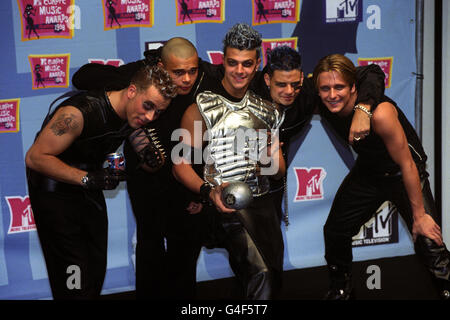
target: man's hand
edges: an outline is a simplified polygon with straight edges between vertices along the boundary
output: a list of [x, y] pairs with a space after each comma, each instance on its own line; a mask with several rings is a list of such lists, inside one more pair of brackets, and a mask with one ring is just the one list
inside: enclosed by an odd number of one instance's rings
[[430, 239], [434, 241], [439, 246], [443, 245], [443, 240], [440, 227], [438, 226], [430, 215], [425, 214], [420, 217], [414, 220], [412, 231], [413, 239], [415, 242], [417, 238], [420, 234], [421, 235]]
[[200, 213], [203, 207], [202, 203], [196, 202], [191, 201], [187, 207], [186, 209], [189, 213], [190, 214], [196, 214]]
[[111, 190], [116, 188], [120, 182], [126, 180], [127, 174], [122, 170], [113, 169], [105, 168], [97, 171], [88, 172], [86, 184], [85, 183], [84, 187], [91, 190]]
[[363, 111], [359, 109], [356, 109], [354, 113], [350, 129], [348, 140], [351, 145], [353, 145], [354, 141], [358, 141], [364, 139], [368, 134], [369, 136], [371, 123], [370, 122], [370, 117]]
[[222, 194], [223, 188], [227, 186], [229, 184], [227, 183], [223, 183], [222, 185], [216, 186], [212, 188], [210, 193], [209, 196], [212, 203], [216, 208], [219, 212], [228, 213], [232, 213], [236, 211], [235, 209], [231, 209], [226, 207], [222, 201]]
[[156, 129], [152, 128], [141, 127], [134, 131], [129, 137], [130, 142], [137, 154], [144, 167], [148, 171], [153, 172], [163, 167], [166, 161], [166, 154], [164, 149], [159, 139]]

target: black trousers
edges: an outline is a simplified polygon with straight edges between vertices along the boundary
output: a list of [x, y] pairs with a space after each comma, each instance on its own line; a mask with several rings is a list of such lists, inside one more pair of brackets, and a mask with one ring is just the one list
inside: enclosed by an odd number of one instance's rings
[[281, 287], [281, 277], [283, 264], [284, 246], [280, 227], [273, 201], [270, 195], [255, 198], [250, 206], [235, 213], [227, 214], [215, 212], [214, 216], [216, 220], [212, 223], [216, 225], [211, 234], [214, 239], [210, 241], [208, 247], [223, 247], [228, 251], [230, 267], [241, 284], [244, 290], [244, 298], [250, 300], [264, 300], [277, 298]]
[[[390, 176], [372, 175], [364, 173], [356, 165], [346, 177], [337, 192], [328, 218], [324, 227], [325, 247], [325, 257], [328, 265], [334, 265], [343, 270], [350, 270], [352, 259], [352, 237], [359, 231], [361, 226], [369, 219], [384, 201], [389, 200], [397, 207], [398, 211], [404, 220], [410, 232], [412, 231], [413, 219], [410, 203], [401, 175]], [[436, 279], [448, 279], [450, 272], [450, 255], [445, 245], [441, 246], [436, 245], [433, 241], [420, 235], [415, 242], [415, 251]], [[422, 192], [425, 211], [435, 219], [436, 215], [436, 209], [434, 201], [426, 175], [422, 175]]]
[[136, 185], [128, 183], [127, 188], [134, 215], [136, 220], [137, 243], [135, 257], [136, 255], [136, 295], [137, 299], [156, 299], [164, 297], [164, 293], [166, 281], [166, 262], [164, 236], [163, 232], [164, 224], [162, 213], [167, 209], [164, 198], [154, 201], [153, 194], [140, 185]]
[[151, 181], [137, 179], [127, 182], [127, 188], [134, 215], [136, 220], [137, 235], [136, 254], [136, 293], [137, 299], [194, 299], [196, 295], [196, 273], [197, 261], [202, 245], [197, 230], [201, 225], [202, 214], [189, 215], [185, 209], [185, 200], [181, 199], [175, 188], [170, 184], [160, 184], [161, 188], [157, 190], [152, 187]]
[[[183, 218], [179, 217], [181, 221], [186, 221], [186, 225], [191, 226], [185, 229], [175, 225], [167, 226], [168, 233], [166, 233], [167, 245], [167, 251], [166, 255], [168, 278], [167, 284], [168, 288], [168, 299], [193, 299], [197, 298], [197, 262], [202, 246], [197, 227], [201, 227], [204, 213], [200, 213], [195, 215], [189, 215], [186, 210], [182, 209], [179, 212], [183, 214]], [[167, 224], [177, 224], [173, 220]]]
[[45, 260], [52, 293], [54, 299], [94, 299], [100, 296], [106, 272], [107, 260], [107, 243], [108, 223], [105, 200], [101, 191], [87, 195], [83, 191], [76, 193], [54, 192], [46, 192], [29, 186], [30, 200], [43, 253]]

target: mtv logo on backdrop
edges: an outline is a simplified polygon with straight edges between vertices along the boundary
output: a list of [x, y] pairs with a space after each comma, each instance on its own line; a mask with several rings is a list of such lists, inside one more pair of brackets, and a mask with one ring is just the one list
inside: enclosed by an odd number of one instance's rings
[[145, 50], [155, 50], [164, 45], [167, 41], [168, 40], [164, 40], [160, 41], [146, 41], [145, 44]]
[[13, 196], [11, 197], [5, 197], [10, 211], [10, 223], [8, 231], [8, 235], [9, 234], [32, 231], [36, 229], [35, 221], [34, 218], [29, 198], [28, 196], [23, 197], [19, 196]]
[[207, 51], [208, 56], [211, 64], [219, 65], [223, 63], [223, 52], [221, 51]]
[[326, 23], [356, 22], [362, 21], [362, 0], [325, 0], [326, 2], [325, 11]]
[[398, 215], [396, 207], [389, 202], [385, 201], [376, 212], [376, 214], [365, 223], [361, 228], [359, 233], [352, 238], [353, 242], [352, 243], [353, 247], [365, 246], [398, 242]]
[[323, 191], [323, 181], [326, 175], [325, 169], [320, 167], [316, 168], [308, 168], [303, 167], [299, 168], [294, 168], [295, 173], [297, 178], [297, 190], [294, 202], [303, 201], [314, 200], [318, 200], [323, 199], [324, 194]]

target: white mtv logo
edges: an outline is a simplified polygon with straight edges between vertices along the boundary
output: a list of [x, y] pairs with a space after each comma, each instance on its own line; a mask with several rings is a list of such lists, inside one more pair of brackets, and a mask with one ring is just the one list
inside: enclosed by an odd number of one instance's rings
[[21, 219], [22, 225], [22, 227], [27, 227], [35, 224], [34, 221], [31, 208], [31, 205], [28, 205], [24, 211], [23, 211]]
[[360, 240], [368, 238], [369, 234], [368, 233], [369, 229], [371, 232], [371, 238], [388, 237], [392, 235], [392, 216], [394, 211], [389, 204], [390, 203], [386, 201], [381, 205], [376, 214], [365, 223], [361, 228], [358, 234], [353, 237], [352, 240]]
[[358, 13], [359, 0], [326, 0], [326, 16], [327, 20], [332, 19], [356, 18]]

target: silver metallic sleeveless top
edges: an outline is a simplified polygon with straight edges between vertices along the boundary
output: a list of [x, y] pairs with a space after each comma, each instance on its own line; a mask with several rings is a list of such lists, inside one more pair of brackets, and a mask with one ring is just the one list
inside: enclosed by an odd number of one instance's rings
[[256, 165], [258, 161], [258, 156], [266, 146], [267, 140], [266, 132], [273, 130], [278, 130], [284, 118], [284, 114], [276, 104], [264, 100], [249, 90], [240, 102], [232, 102], [220, 95], [207, 91], [198, 95], [196, 101], [200, 112], [206, 124], [209, 143], [206, 148], [207, 159], [204, 169], [204, 180], [213, 185], [219, 185], [224, 182], [237, 181], [245, 181], [250, 187], [254, 196], [260, 196], [269, 192], [269, 181], [268, 176], [256, 176]]

